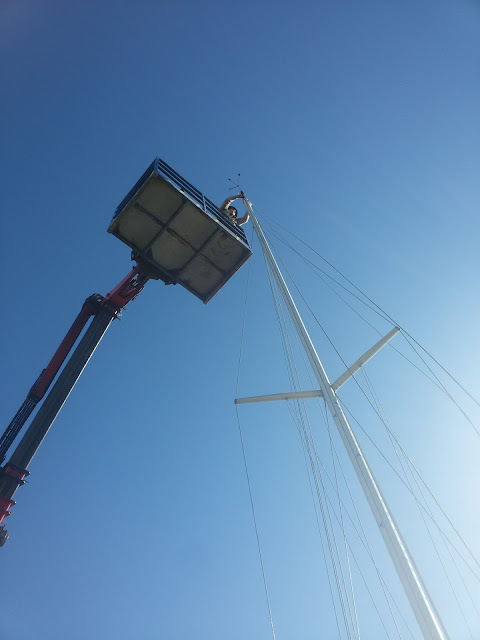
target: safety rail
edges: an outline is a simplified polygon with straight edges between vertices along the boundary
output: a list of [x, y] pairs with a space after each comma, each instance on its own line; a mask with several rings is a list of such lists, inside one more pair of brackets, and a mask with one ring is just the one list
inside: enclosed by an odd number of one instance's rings
[[232, 222], [227, 214], [222, 212], [215, 204], [196, 188], [179, 174], [164, 161], [157, 157], [148, 168], [116, 209], [114, 219], [125, 207], [138, 191], [151, 174], [155, 171], [190, 199], [205, 212], [212, 216], [242, 241], [248, 248], [249, 246], [245, 232], [239, 226]]

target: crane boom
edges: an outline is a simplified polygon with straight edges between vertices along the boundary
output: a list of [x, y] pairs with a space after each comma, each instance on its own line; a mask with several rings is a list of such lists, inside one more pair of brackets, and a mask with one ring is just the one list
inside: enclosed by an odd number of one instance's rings
[[28, 393], [26, 398], [4, 432], [0, 439], [0, 465], [4, 462], [7, 452], [38, 403], [44, 396], [86, 324], [98, 307], [99, 296], [95, 295], [87, 298], [80, 312], [60, 344], [46, 368], [41, 373]]
[[34, 456], [79, 377], [112, 321], [128, 303], [136, 297], [149, 279], [164, 279], [151, 267], [140, 262], [104, 299], [99, 293], [89, 297], [55, 353], [48, 366], [44, 369], [0, 439], [2, 463], [8, 450], [38, 403], [42, 399], [89, 319], [93, 316], [92, 321], [45, 399], [38, 412], [15, 449], [10, 459], [0, 470], [0, 546], [4, 545], [9, 536], [1, 523], [10, 514], [10, 509], [15, 503], [13, 497], [18, 488], [25, 483], [25, 478], [29, 473], [28, 468]]

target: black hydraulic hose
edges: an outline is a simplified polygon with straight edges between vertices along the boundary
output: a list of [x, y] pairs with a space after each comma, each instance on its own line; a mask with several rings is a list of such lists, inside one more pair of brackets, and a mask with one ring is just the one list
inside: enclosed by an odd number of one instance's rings
[[0, 464], [2, 464], [6, 457], [7, 452], [27, 420], [35, 408], [38, 402], [38, 399], [32, 399], [27, 397], [13, 418], [0, 439]]

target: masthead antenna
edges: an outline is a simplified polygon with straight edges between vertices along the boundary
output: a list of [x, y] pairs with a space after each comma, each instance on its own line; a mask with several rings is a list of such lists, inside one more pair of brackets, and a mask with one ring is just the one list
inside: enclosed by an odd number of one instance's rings
[[229, 188], [229, 192], [230, 191], [234, 189], [240, 189], [240, 173], [238, 173], [236, 178], [233, 180], [230, 178], [228, 178], [228, 181], [232, 183], [233, 186]]

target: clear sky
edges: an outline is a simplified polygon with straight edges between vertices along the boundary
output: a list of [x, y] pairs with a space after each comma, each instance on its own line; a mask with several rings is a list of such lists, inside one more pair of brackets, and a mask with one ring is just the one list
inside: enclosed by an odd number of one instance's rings
[[[129, 270], [129, 249], [105, 232], [114, 209], [157, 154], [213, 200], [221, 202], [238, 172], [247, 195], [259, 208], [312, 245], [364, 289], [474, 392], [478, 389], [480, 137], [480, 8], [474, 0], [265, 2], [113, 1], [4, 0], [0, 5], [1, 99], [0, 104], [3, 295], [1, 379], [3, 425], [8, 423], [88, 295], [108, 292]], [[235, 394], [247, 266], [206, 306], [182, 289], [151, 283], [112, 326], [34, 460], [28, 484], [20, 490], [8, 526], [12, 537], [3, 550], [1, 640], [132, 639], [258, 640], [271, 637], [233, 401]], [[277, 640], [337, 637], [300, 443], [285, 406], [243, 408], [241, 416]], [[478, 495], [480, 441], [463, 417], [394, 354], [387, 350], [369, 365], [369, 372], [383, 396], [394, 430], [473, 549], [480, 557]], [[246, 395], [279, 392], [289, 387], [259, 244], [250, 265], [250, 286], [240, 393]], [[418, 523], [379, 459], [371, 462], [398, 519], [454, 639], [480, 638], [480, 618], [469, 612], [469, 633], [424, 538], [416, 538]], [[377, 340], [312, 277], [290, 264], [326, 329], [350, 363]], [[357, 577], [362, 637], [380, 639], [385, 636]], [[342, 365], [326, 350], [324, 361], [333, 379], [342, 372]], [[395, 592], [395, 579], [386, 558], [378, 560]], [[323, 355], [323, 339], [309, 317], [308, 323]], [[344, 402], [360, 401], [351, 387]]]

